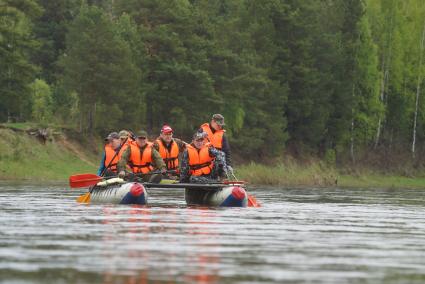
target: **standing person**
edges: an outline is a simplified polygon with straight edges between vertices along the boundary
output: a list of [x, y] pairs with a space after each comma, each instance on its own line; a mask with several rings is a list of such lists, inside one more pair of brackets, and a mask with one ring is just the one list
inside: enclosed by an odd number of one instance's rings
[[166, 165], [167, 170], [178, 170], [179, 160], [179, 156], [186, 148], [187, 143], [177, 138], [173, 138], [173, 129], [168, 125], [164, 125], [161, 130], [160, 136], [156, 140], [153, 144], [153, 147], [158, 151]]
[[120, 158], [126, 147], [117, 132], [111, 132], [105, 139], [107, 143], [104, 148], [103, 156], [101, 160], [100, 167], [98, 168], [97, 175], [102, 176], [111, 176], [117, 174], [117, 164]]
[[152, 147], [152, 143], [149, 142], [147, 132], [142, 130], [137, 133], [136, 140], [136, 144], [130, 144], [125, 150], [121, 156], [121, 158], [118, 163], [118, 171], [120, 177], [124, 177], [126, 174], [125, 170], [127, 165], [131, 168], [132, 172], [136, 174], [143, 174], [142, 178], [145, 181], [161, 181], [161, 174], [157, 175], [148, 175], [155, 169], [159, 169], [162, 173], [166, 173], [166, 166], [159, 153]]
[[228, 170], [231, 172], [233, 171], [232, 167], [231, 158], [231, 153], [230, 148], [224, 128], [225, 124], [223, 115], [219, 114], [214, 114], [211, 119], [210, 123], [203, 123], [200, 127], [207, 135], [207, 137], [210, 142], [215, 148], [224, 152], [227, 166]]
[[205, 141], [205, 132], [198, 131], [193, 136], [192, 144], [186, 146], [186, 149], [183, 153], [181, 158], [180, 173], [180, 182], [206, 183], [215, 181], [226, 176], [226, 164], [225, 155], [222, 151], [218, 150]]

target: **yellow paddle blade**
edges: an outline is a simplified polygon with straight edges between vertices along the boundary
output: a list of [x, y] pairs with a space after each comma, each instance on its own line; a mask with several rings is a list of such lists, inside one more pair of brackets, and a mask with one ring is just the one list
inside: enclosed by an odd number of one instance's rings
[[88, 191], [87, 193], [82, 195], [77, 198], [77, 202], [82, 203], [90, 203], [90, 194]]

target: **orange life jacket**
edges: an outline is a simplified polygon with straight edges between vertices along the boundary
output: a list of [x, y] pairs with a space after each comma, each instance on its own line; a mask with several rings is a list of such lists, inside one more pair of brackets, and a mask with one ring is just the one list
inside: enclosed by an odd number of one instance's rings
[[214, 157], [209, 156], [209, 146], [205, 146], [199, 150], [194, 147], [190, 145], [187, 145], [187, 147], [189, 163], [190, 174], [194, 176], [199, 176], [206, 175], [210, 174], [213, 167], [213, 163]]
[[135, 173], [142, 173], [146, 174], [154, 169], [152, 165], [152, 143], [148, 142], [146, 147], [145, 147], [142, 152], [140, 148], [136, 143], [136, 145], [132, 144], [129, 145], [131, 149], [131, 153], [129, 161], [129, 164], [134, 174]]
[[210, 127], [209, 123], [205, 123], [201, 125], [201, 127], [203, 130], [203, 131], [207, 133], [209, 142], [217, 149], [220, 150], [222, 149], [222, 144], [223, 136], [225, 132], [224, 130], [216, 130], [213, 134], [213, 132]]
[[156, 141], [159, 147], [159, 152], [165, 163], [168, 170], [173, 170], [177, 169], [179, 163], [178, 158], [179, 152], [179, 148], [177, 144], [173, 139], [171, 142], [171, 148], [169, 152], [168, 148], [164, 145], [164, 143], [161, 139], [157, 139]]
[[104, 166], [109, 168], [107, 168], [107, 170], [114, 172], [117, 172], [117, 164], [120, 159], [122, 155], [122, 154], [126, 148], [126, 145], [122, 145], [120, 150], [116, 156], [116, 152], [108, 143], [105, 147], [105, 159]]

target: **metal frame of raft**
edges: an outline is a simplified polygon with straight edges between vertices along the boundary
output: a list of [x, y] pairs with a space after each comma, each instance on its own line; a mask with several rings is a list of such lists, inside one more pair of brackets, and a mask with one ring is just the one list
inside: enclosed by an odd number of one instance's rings
[[90, 203], [97, 203], [133, 204], [145, 205], [148, 204], [148, 193], [147, 188], [152, 189], [185, 188], [185, 200], [188, 205], [215, 206], [216, 207], [247, 207], [248, 203], [248, 194], [242, 185], [238, 184], [199, 184], [186, 183], [164, 184], [143, 183], [135, 182], [124, 182], [122, 179], [116, 178], [100, 182], [90, 189], [91, 194]]

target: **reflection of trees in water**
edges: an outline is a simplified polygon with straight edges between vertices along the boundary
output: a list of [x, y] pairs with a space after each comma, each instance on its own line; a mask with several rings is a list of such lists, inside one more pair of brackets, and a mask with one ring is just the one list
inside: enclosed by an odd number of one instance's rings
[[[103, 241], [108, 267], [105, 266], [104, 283], [177, 283], [181, 282], [200, 283], [219, 283], [218, 269], [220, 264], [219, 243], [215, 240], [219, 239], [219, 233], [212, 228], [214, 224], [213, 219], [217, 216], [213, 210], [198, 208], [194, 209], [168, 208], [161, 209], [138, 206], [134, 206], [125, 210], [121, 207], [104, 207], [103, 211], [105, 218], [103, 224], [111, 226], [104, 234]], [[162, 242], [159, 247], [158, 242]]]

